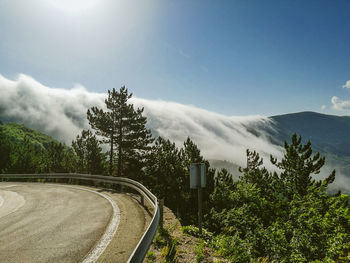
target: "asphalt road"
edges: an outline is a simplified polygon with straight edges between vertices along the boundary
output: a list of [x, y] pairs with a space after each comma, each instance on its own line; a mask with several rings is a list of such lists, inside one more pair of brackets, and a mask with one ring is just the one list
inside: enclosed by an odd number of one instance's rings
[[114, 210], [109, 200], [96, 193], [74, 186], [69, 186], [49, 184], [27, 183], [6, 183], [0, 182], [0, 262], [81, 262], [96, 246], [112, 221]]

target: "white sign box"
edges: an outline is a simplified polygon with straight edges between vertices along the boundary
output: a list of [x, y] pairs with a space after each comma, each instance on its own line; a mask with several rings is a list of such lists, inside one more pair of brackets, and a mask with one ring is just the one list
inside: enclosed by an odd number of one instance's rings
[[[202, 188], [206, 187], [206, 167], [204, 163], [195, 163], [190, 165], [190, 188], [192, 189], [196, 189], [200, 187]], [[200, 178], [197, 177], [200, 176]]]

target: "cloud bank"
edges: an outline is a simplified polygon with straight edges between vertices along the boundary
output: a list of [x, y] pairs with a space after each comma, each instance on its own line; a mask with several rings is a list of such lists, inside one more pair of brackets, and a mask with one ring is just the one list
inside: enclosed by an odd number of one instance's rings
[[[144, 107], [144, 112], [148, 119], [148, 126], [156, 136], [160, 135], [173, 141], [180, 147], [188, 136], [197, 143], [205, 157], [209, 159], [218, 159], [231, 161], [239, 165], [246, 165], [245, 150], [249, 149], [256, 150], [266, 157], [270, 154], [280, 157], [283, 150], [278, 146], [271, 144], [263, 133], [251, 132], [262, 126], [270, 126], [272, 120], [259, 116], [236, 117], [222, 115], [189, 105], [184, 105], [173, 102], [148, 100], [139, 98], [132, 98], [132, 102], [137, 107]], [[52, 136], [68, 144], [79, 134], [81, 130], [89, 128], [86, 113], [87, 109], [94, 106], [105, 108], [104, 101], [106, 94], [90, 92], [80, 85], [75, 85], [71, 90], [59, 89], [45, 86], [27, 75], [21, 74], [14, 80], [10, 80], [0, 75], [0, 120], [17, 122]]]
[[86, 119], [86, 113], [87, 109], [93, 106], [97, 106], [102, 107], [105, 95], [89, 92], [81, 86], [77, 85], [70, 90], [51, 88], [45, 86], [26, 75], [19, 75], [15, 81], [9, 80], [0, 75], [0, 120], [7, 121], [9, 120], [24, 124], [29, 127], [50, 135], [59, 140], [68, 143], [84, 128], [88, 128], [88, 123]]
[[[246, 166], [245, 149], [257, 150], [265, 160], [264, 164], [269, 170], [274, 168], [269, 161], [269, 153], [281, 159], [283, 152], [282, 148], [271, 143], [263, 132], [273, 128], [271, 119], [259, 116], [248, 116], [242, 117], [222, 115], [192, 106], [173, 102], [149, 100], [134, 97], [131, 102], [137, 107], [144, 107], [144, 113], [148, 120], [148, 126], [155, 136], [161, 136], [175, 142], [180, 148], [188, 136], [199, 146], [205, 158], [216, 160], [226, 160], [241, 166]], [[80, 85], [75, 85], [71, 90], [59, 89], [45, 86], [27, 75], [20, 75], [14, 80], [10, 80], [0, 75], [0, 121], [15, 121], [49, 135], [68, 144], [84, 129], [90, 129], [86, 116], [87, 109], [94, 106], [105, 108], [104, 101], [107, 95], [88, 91]], [[336, 189], [342, 188], [347, 189], [350, 184], [350, 178], [338, 173], [334, 184], [331, 188]], [[332, 97], [332, 103], [337, 107], [350, 109], [350, 105], [336, 97]], [[323, 177], [329, 174], [336, 164], [324, 167], [321, 173]]]

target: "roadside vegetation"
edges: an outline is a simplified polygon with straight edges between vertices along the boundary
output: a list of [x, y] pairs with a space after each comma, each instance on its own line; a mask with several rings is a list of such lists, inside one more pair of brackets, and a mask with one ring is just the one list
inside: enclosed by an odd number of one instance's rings
[[[133, 96], [124, 86], [119, 91], [114, 89], [108, 92], [108, 97], [105, 102], [107, 110], [92, 107], [86, 114], [92, 129], [82, 131], [69, 147], [37, 132], [17, 124], [0, 124], [0, 173], [74, 172], [128, 177], [141, 182], [160, 198], [163, 198], [166, 206], [171, 209], [181, 223], [183, 233], [197, 238], [192, 250], [195, 255], [195, 262], [207, 262], [208, 257], [204, 251], [208, 251], [231, 262], [350, 262], [350, 198], [342, 193], [330, 194], [327, 190], [329, 185], [333, 183], [336, 175], [334, 170], [326, 179], [317, 180], [317, 176], [325, 162], [325, 158], [318, 153], [313, 153], [310, 142], [303, 144], [301, 138], [295, 134], [284, 145], [285, 153], [281, 161], [271, 156], [270, 162], [276, 167], [274, 171], [268, 171], [264, 166], [264, 161], [257, 152], [247, 150], [247, 166], [240, 168], [241, 175], [238, 180], [233, 180], [232, 175], [225, 169], [216, 171], [210, 167], [210, 163], [203, 158], [197, 145], [189, 137], [180, 148], [169, 140], [160, 137], [153, 138], [151, 132], [146, 128], [147, 120], [142, 114], [144, 109], [135, 108], [128, 100]], [[207, 169], [207, 186], [203, 192], [204, 231], [201, 236], [193, 225], [197, 223], [197, 193], [189, 188], [189, 165], [198, 162], [205, 162]], [[161, 257], [164, 262], [181, 262], [180, 252], [181, 240], [171, 235], [169, 228], [159, 229], [153, 245], [161, 249]], [[156, 262], [157, 254], [151, 251], [147, 256], [148, 262]], [[107, 153], [102, 150], [103, 144], [109, 147]]]

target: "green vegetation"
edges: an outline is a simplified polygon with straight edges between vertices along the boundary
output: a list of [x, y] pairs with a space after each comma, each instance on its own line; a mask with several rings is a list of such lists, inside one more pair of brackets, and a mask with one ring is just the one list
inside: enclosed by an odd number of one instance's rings
[[[330, 194], [328, 190], [335, 178], [335, 170], [324, 180], [312, 179], [318, 174], [325, 163], [325, 158], [318, 153], [313, 154], [310, 141], [304, 142], [296, 134], [292, 135], [290, 143], [284, 142], [285, 153], [281, 161], [271, 156], [270, 162], [276, 167], [274, 171], [269, 171], [263, 166], [264, 162], [257, 152], [247, 150], [247, 166], [240, 169], [241, 176], [235, 181], [226, 168], [216, 172], [202, 156], [196, 144], [189, 137], [180, 148], [169, 140], [159, 137], [154, 140], [146, 126], [146, 118], [142, 116], [143, 109], [135, 109], [128, 101], [132, 96], [124, 86], [118, 91], [109, 91], [106, 103], [107, 111], [93, 107], [86, 114], [94, 132], [83, 130], [72, 143], [72, 147], [65, 146], [49, 137], [17, 124], [0, 124], [0, 172], [16, 173], [65, 172], [76, 172], [123, 176], [138, 180], [147, 187], [160, 198], [164, 198], [165, 205], [175, 212], [184, 226], [182, 232], [202, 238], [195, 249], [197, 263], [203, 261], [203, 244], [210, 244], [218, 254], [234, 262], [350, 262], [350, 198], [342, 193]], [[200, 236], [197, 228], [192, 226], [197, 223], [197, 192], [189, 188], [189, 171], [190, 163], [205, 162], [207, 169], [207, 186], [203, 191], [204, 230]], [[155, 238], [154, 244], [162, 249], [163, 262], [177, 262], [177, 251], [178, 241], [170, 236], [166, 229], [160, 229]], [[101, 144], [109, 144], [109, 152], [103, 154]], [[152, 261], [153, 256], [149, 253], [148, 260]]]
[[203, 248], [205, 243], [204, 240], [200, 240], [196, 248], [195, 247], [196, 261], [197, 262], [199, 263], [203, 261], [204, 257], [203, 252]]
[[161, 248], [161, 252], [162, 262], [167, 263], [167, 262], [171, 263], [175, 263], [178, 262], [178, 255], [177, 246], [178, 242], [176, 238], [173, 238], [170, 234], [168, 229], [163, 228], [159, 227], [153, 242], [156, 248]]
[[76, 166], [75, 161], [76, 157], [71, 149], [48, 136], [19, 124], [11, 123], [6, 124], [0, 124], [0, 172], [17, 173], [31, 173], [54, 172], [65, 172], [74, 171]]
[[7, 135], [6, 136], [6, 139], [15, 144], [19, 144], [25, 140], [26, 139], [28, 140], [37, 147], [40, 148], [45, 149], [43, 148], [48, 148], [50, 143], [58, 143], [58, 141], [47, 135], [41, 133], [32, 129], [28, 128], [23, 125], [15, 123], [10, 123], [2, 124], [0, 123], [3, 134]]
[[312, 156], [311, 143], [303, 145], [300, 138], [293, 134], [291, 144], [284, 143], [286, 152], [281, 162], [271, 156], [271, 161], [279, 169], [280, 173], [267, 171], [262, 165], [262, 160], [256, 152], [247, 151], [247, 167], [241, 170], [243, 174], [238, 182], [231, 182], [226, 175], [218, 176], [216, 180], [216, 186], [211, 198], [213, 206], [210, 212], [210, 222], [209, 226], [217, 235], [214, 242], [219, 253], [234, 262], [249, 262], [262, 257], [267, 257], [271, 260], [287, 262], [316, 262], [320, 260], [324, 262], [342, 262], [341, 257], [347, 257], [350, 250], [350, 226], [349, 197], [341, 194], [330, 196], [326, 191], [329, 184], [333, 182], [335, 175], [334, 171], [325, 179], [321, 181], [316, 181], [311, 178], [311, 174], [317, 174], [324, 163], [324, 159], [318, 153]]
[[117, 150], [117, 176], [128, 176], [137, 179], [139, 170], [142, 168], [146, 153], [150, 149], [150, 145], [153, 141], [153, 140], [150, 130], [146, 129], [146, 118], [142, 116], [143, 109], [134, 109], [133, 104], [129, 104], [128, 101], [132, 96], [132, 92], [130, 95], [124, 85], [119, 91], [116, 90], [108, 91], [108, 97], [105, 102], [108, 111], [104, 111], [96, 107], [91, 108], [87, 113], [87, 117], [91, 126], [95, 130], [97, 135], [102, 136], [102, 142], [110, 145], [109, 158], [109, 174], [114, 176], [114, 166], [113, 162], [115, 153], [115, 147]]
[[102, 173], [105, 169], [105, 155], [102, 151], [99, 142], [96, 137], [91, 131], [87, 130], [82, 130], [81, 136], [77, 136], [75, 141], [72, 142], [72, 147], [77, 157], [77, 169], [79, 173], [98, 174]]
[[147, 262], [151, 263], [155, 262], [156, 257], [153, 251], [148, 251], [146, 255]]
[[182, 226], [182, 232], [185, 234], [200, 238], [206, 241], [207, 242], [211, 242], [213, 238], [213, 233], [210, 232], [206, 229], [202, 229], [202, 234], [199, 233], [199, 231], [198, 227], [192, 225], [188, 225], [186, 226]]

